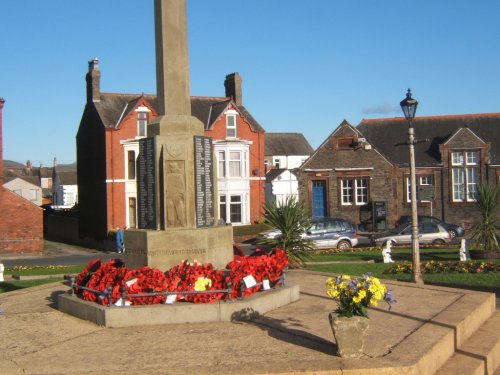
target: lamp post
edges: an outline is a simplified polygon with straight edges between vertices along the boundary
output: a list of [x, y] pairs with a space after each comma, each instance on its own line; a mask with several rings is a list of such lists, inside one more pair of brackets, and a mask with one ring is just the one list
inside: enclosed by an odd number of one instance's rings
[[400, 102], [404, 115], [409, 125], [408, 135], [409, 137], [408, 142], [409, 146], [410, 168], [411, 205], [412, 220], [411, 225], [412, 252], [413, 258], [412, 264], [413, 272], [413, 282], [419, 284], [423, 284], [423, 280], [420, 268], [420, 260], [418, 234], [418, 223], [416, 187], [415, 158], [414, 146], [417, 142], [415, 138], [414, 130], [412, 126], [412, 120], [414, 119], [416, 111], [418, 105], [418, 101], [412, 98], [412, 94], [410, 89], [408, 89], [405, 99]]

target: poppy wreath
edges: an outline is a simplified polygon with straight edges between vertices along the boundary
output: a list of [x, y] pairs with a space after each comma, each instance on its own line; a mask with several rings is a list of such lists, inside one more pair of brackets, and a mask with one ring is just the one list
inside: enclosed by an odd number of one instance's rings
[[[179, 264], [166, 272], [166, 276], [169, 281], [169, 291], [182, 292], [196, 290], [196, 282], [201, 278], [209, 280], [210, 283], [203, 288], [203, 290], [219, 290], [227, 288], [227, 284], [222, 271], [214, 269], [212, 263], [201, 264], [194, 262], [183, 261]], [[177, 294], [177, 300], [183, 300], [196, 303], [212, 303], [224, 298], [224, 293], [209, 293], [205, 294]]]
[[[112, 259], [102, 265], [90, 278], [87, 285], [88, 288], [102, 292], [106, 291], [108, 287], [111, 287], [111, 296], [101, 294], [97, 295], [93, 292], [84, 290], [82, 294], [82, 298], [88, 301], [94, 302], [95, 301], [100, 304], [103, 305], [116, 302], [121, 296], [121, 283], [127, 271], [122, 260], [118, 259]], [[111, 302], [108, 298], [111, 297]]]
[[[164, 273], [158, 269], [145, 266], [137, 269], [128, 270], [121, 259], [113, 259], [103, 264], [101, 259], [91, 260], [81, 273], [77, 275], [74, 288], [77, 293], [81, 293], [83, 299], [104, 305], [115, 302], [122, 297], [122, 291], [126, 290], [126, 295], [135, 294], [143, 294], [159, 292], [179, 292], [176, 299], [194, 303], [212, 303], [227, 297], [224, 293], [182, 294], [187, 291], [206, 291], [227, 289], [230, 283], [232, 291], [231, 298], [241, 297], [241, 287], [244, 277], [252, 275], [258, 284], [267, 278], [272, 286], [276, 285], [283, 273], [284, 268], [288, 265], [288, 257], [282, 249], [276, 249], [273, 253], [255, 257], [247, 257], [235, 256], [234, 260], [228, 264], [226, 270], [216, 270], [211, 263], [201, 264], [195, 261], [193, 262], [183, 261]], [[156, 304], [165, 303], [166, 295], [156, 295], [158, 296], [126, 297], [133, 305]], [[263, 286], [259, 284], [253, 287], [244, 289], [243, 295], [248, 296], [260, 290]], [[86, 290], [82, 291], [77, 286], [84, 286], [104, 293], [111, 286], [111, 294], [98, 294]]]
[[86, 287], [92, 275], [100, 268], [102, 263], [102, 259], [98, 258], [100, 259], [97, 259], [91, 260], [83, 270], [83, 271], [78, 274], [75, 280], [75, 284], [74, 289], [75, 293], [80, 293], [81, 289], [78, 288], [78, 286], [82, 286]]
[[282, 275], [284, 269], [288, 264], [288, 257], [284, 251], [280, 249], [276, 249], [273, 254], [258, 256], [260, 257], [238, 257], [227, 265], [231, 273], [229, 277], [232, 283], [232, 298], [242, 297], [241, 292], [241, 287], [244, 277], [252, 275], [256, 281], [257, 285], [244, 289], [243, 296], [248, 296], [258, 291], [262, 288], [261, 282], [265, 279], [269, 279], [270, 283], [275, 284]]
[[[126, 294], [142, 294], [167, 291], [169, 286], [169, 281], [163, 272], [158, 269], [145, 266], [140, 268], [127, 271], [120, 283], [120, 287], [124, 286], [125, 288]], [[166, 296], [164, 295], [155, 295], [157, 296], [127, 297], [127, 299], [133, 305], [159, 304], [165, 302]]]

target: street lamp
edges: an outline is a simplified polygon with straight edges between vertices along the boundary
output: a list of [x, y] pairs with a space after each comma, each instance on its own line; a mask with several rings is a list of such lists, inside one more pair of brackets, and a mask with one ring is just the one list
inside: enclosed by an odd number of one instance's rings
[[412, 126], [412, 120], [414, 119], [416, 111], [418, 105], [418, 101], [412, 98], [412, 94], [410, 89], [408, 89], [405, 99], [400, 102], [404, 115], [409, 125], [408, 135], [409, 137], [408, 142], [409, 146], [410, 168], [411, 205], [412, 218], [411, 225], [412, 229], [411, 233], [413, 261], [412, 265], [413, 271], [413, 282], [419, 284], [423, 284], [423, 280], [420, 268], [420, 260], [418, 234], [418, 223], [417, 204], [416, 185], [415, 160], [414, 146], [417, 142], [415, 139], [414, 130]]

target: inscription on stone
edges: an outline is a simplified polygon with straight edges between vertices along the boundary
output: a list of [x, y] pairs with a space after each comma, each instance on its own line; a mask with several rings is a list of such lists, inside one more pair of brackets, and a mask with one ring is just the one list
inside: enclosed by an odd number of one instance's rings
[[139, 140], [139, 152], [137, 169], [138, 213], [138, 227], [141, 229], [150, 229], [154, 230], [158, 229], [157, 210], [156, 182], [155, 167], [156, 158], [155, 151], [154, 137]]
[[196, 227], [204, 227], [213, 226], [215, 222], [214, 213], [214, 207], [215, 201], [214, 196], [212, 140], [210, 137], [198, 136], [194, 136], [195, 182], [196, 217]]

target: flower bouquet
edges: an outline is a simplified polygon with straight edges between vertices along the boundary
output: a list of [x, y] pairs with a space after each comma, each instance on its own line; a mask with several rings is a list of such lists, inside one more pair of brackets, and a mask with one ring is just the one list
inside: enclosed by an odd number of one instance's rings
[[391, 292], [380, 282], [378, 278], [373, 277], [368, 274], [364, 274], [361, 278], [353, 278], [347, 275], [343, 275], [327, 279], [326, 283], [328, 296], [338, 301], [338, 307], [335, 311], [339, 316], [346, 317], [360, 316], [367, 317], [367, 312], [366, 308], [370, 305], [377, 306], [379, 301], [383, 300], [387, 302], [390, 308], [392, 303], [396, 302], [393, 298]]
[[389, 290], [376, 278], [367, 274], [359, 278], [353, 278], [347, 275], [343, 275], [327, 279], [326, 283], [328, 296], [338, 301], [338, 308], [333, 312], [329, 314], [329, 320], [337, 345], [337, 352], [339, 356], [347, 358], [357, 358], [363, 356], [364, 338], [368, 329], [368, 324], [367, 307], [370, 305], [377, 306], [379, 301], [384, 300], [390, 305], [395, 302]]

